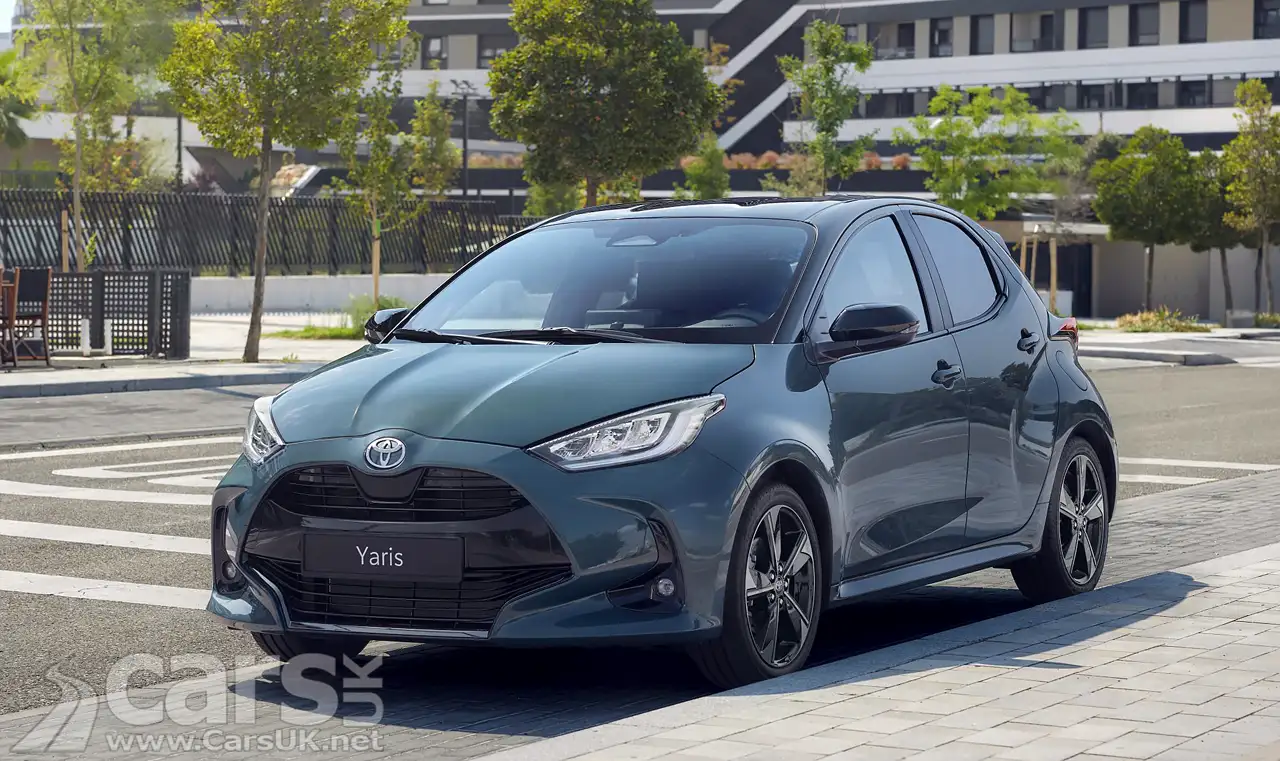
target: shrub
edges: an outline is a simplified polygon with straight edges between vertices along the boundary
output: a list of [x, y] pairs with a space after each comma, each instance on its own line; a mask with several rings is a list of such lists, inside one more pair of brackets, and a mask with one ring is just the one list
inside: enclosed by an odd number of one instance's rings
[[1280, 313], [1256, 313], [1254, 320], [1254, 326], [1258, 328], [1280, 328]]
[[756, 163], [757, 169], [764, 170], [778, 168], [782, 159], [779, 153], [771, 150], [760, 155]]
[[[680, 159], [679, 166], [680, 170], [687, 170], [691, 166], [699, 161], [699, 157], [695, 155], [689, 155], [691, 156], [686, 156]], [[726, 163], [727, 165], [727, 158]]]
[[730, 168], [735, 169], [753, 169], [757, 168], [757, 159], [755, 155], [750, 153], [738, 153], [729, 156], [730, 162]]
[[881, 157], [878, 153], [872, 151], [868, 151], [863, 154], [861, 165], [863, 169], [869, 171], [882, 169], [883, 161]]
[[1160, 306], [1154, 310], [1124, 315], [1117, 319], [1117, 328], [1129, 332], [1209, 332], [1211, 328], [1198, 322], [1195, 317], [1184, 317], [1179, 310], [1172, 310], [1165, 306]]
[[911, 164], [911, 154], [903, 153], [894, 156], [892, 159], [892, 165], [894, 170], [906, 170], [910, 168]]

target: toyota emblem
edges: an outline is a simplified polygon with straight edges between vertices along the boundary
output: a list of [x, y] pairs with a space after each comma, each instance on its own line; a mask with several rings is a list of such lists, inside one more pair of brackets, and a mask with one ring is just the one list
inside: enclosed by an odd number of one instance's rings
[[406, 455], [405, 444], [397, 438], [385, 437], [374, 440], [366, 447], [365, 458], [367, 462], [372, 468], [382, 470], [392, 469], [403, 463]]

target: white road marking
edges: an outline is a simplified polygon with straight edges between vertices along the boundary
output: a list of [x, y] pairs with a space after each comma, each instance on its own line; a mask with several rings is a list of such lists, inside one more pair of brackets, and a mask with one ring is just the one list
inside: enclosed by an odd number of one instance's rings
[[211, 496], [206, 493], [173, 493], [76, 487], [0, 480], [0, 494], [9, 495], [93, 501], [181, 505], [192, 505], [209, 506]]
[[208, 590], [175, 587], [50, 575], [0, 570], [0, 590], [19, 593], [138, 604], [196, 610], [204, 610], [211, 594]]
[[87, 454], [121, 452], [219, 444], [238, 443], [242, 441], [241, 436], [223, 436], [197, 439], [182, 439], [101, 446], [5, 453], [0, 454], [0, 461], [7, 461]]
[[1196, 485], [1215, 481], [1219, 479], [1210, 478], [1137, 474], [1122, 474], [1118, 477], [1120, 482], [1173, 485]]
[[152, 469], [144, 471], [126, 471], [120, 469], [137, 468], [149, 468], [160, 465], [179, 465], [202, 462], [227, 461], [237, 459], [237, 454], [216, 456], [118, 464], [54, 470], [52, 475], [71, 477], [106, 479], [124, 479], [211, 471], [220, 468], [222, 472], [226, 472], [227, 466], [212, 466], [206, 465], [197, 467]]
[[220, 470], [193, 475], [148, 479], [148, 483], [172, 486], [215, 489], [225, 474], [225, 468]]
[[1227, 462], [1221, 461], [1202, 461], [1177, 459], [1147, 458], [1119, 457], [1120, 464], [1165, 467], [1174, 467], [1191, 469], [1236, 470], [1266, 472], [1280, 470], [1280, 465]]
[[129, 532], [105, 529], [0, 519], [0, 535], [5, 536], [48, 540], [71, 543], [162, 551], [187, 554], [208, 555], [210, 551], [209, 539]]

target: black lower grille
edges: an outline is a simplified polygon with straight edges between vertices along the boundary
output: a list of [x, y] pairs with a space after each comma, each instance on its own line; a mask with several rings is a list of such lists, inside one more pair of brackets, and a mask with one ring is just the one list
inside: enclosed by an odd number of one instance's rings
[[460, 584], [341, 579], [301, 575], [300, 563], [258, 557], [251, 560], [251, 566], [273, 583], [283, 595], [291, 620], [295, 622], [369, 627], [475, 631], [488, 631], [504, 604], [516, 598], [567, 580], [572, 575], [569, 566], [510, 568], [490, 570], [466, 569]]
[[312, 517], [395, 522], [427, 522], [480, 520], [499, 516], [529, 504], [518, 491], [501, 479], [479, 472], [451, 468], [427, 467], [394, 476], [370, 476], [354, 471], [346, 465], [323, 465], [301, 469], [288, 474], [272, 492], [271, 499], [289, 512]]

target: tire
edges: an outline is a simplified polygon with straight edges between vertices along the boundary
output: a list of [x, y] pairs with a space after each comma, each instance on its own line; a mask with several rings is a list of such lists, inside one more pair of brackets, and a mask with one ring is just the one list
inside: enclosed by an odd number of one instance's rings
[[[1092, 590], [1096, 587], [1103, 572], [1109, 539], [1109, 504], [1106, 482], [1098, 456], [1090, 444], [1082, 439], [1074, 438], [1067, 443], [1055, 477], [1053, 497], [1046, 516], [1040, 551], [1035, 555], [1012, 565], [1013, 578], [1020, 591], [1031, 601], [1040, 603], [1068, 597]], [[1078, 510], [1081, 468], [1085, 470], [1083, 518]], [[1074, 549], [1067, 546], [1064, 536], [1070, 536]]]
[[283, 633], [266, 633], [252, 632], [252, 638], [263, 652], [283, 662], [304, 654], [313, 653], [331, 656], [339, 659], [344, 655], [353, 658], [360, 653], [370, 641], [366, 639], [343, 637], [309, 636]]
[[[822, 565], [821, 544], [808, 508], [795, 491], [779, 483], [762, 486], [749, 502], [736, 531], [726, 585], [722, 632], [717, 639], [693, 646], [689, 653], [705, 677], [720, 689], [729, 689], [797, 671], [804, 665], [812, 649], [825, 599], [826, 588]], [[770, 525], [780, 529], [783, 564], [807, 541], [808, 552], [801, 550], [792, 569], [793, 573], [770, 582], [767, 568], [774, 567], [772, 543], [766, 543]], [[767, 645], [762, 649], [758, 642], [766, 642], [770, 617], [776, 610], [777, 618], [771, 659]], [[758, 590], [748, 594], [748, 584]]]

